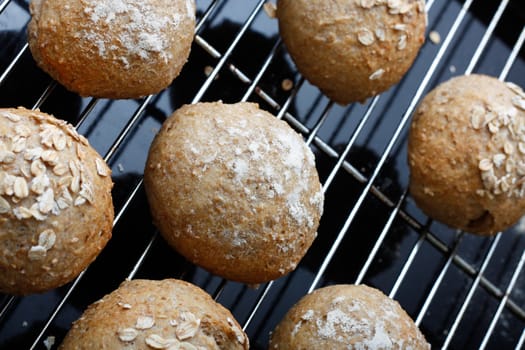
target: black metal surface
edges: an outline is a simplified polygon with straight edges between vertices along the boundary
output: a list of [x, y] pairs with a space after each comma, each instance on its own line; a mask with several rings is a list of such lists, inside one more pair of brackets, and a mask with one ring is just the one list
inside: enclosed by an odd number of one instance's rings
[[[443, 41], [437, 45], [427, 40], [412, 68], [403, 81], [378, 98], [345, 107], [332, 104], [314, 87], [303, 81], [279, 40], [276, 20], [267, 17], [260, 0], [197, 0], [200, 24], [188, 63], [170, 88], [155, 96], [141, 100], [96, 100], [79, 97], [65, 90], [37, 68], [25, 46], [29, 1], [0, 0], [0, 107], [39, 105], [42, 110], [77, 125], [79, 130], [107, 160], [113, 170], [115, 210], [117, 214], [113, 238], [99, 257], [77, 281], [45, 294], [22, 297], [0, 296], [0, 349], [44, 349], [44, 339], [54, 336], [58, 345], [70, 326], [88, 305], [114, 289], [127, 277], [156, 279], [168, 277], [182, 278], [201, 286], [232, 311], [249, 335], [253, 349], [266, 349], [269, 333], [292, 304], [311, 289], [329, 284], [362, 282], [376, 287], [395, 298], [419, 324], [423, 332], [436, 349], [446, 345], [452, 349], [479, 348], [487, 335], [487, 348], [512, 349], [522, 345], [525, 337], [525, 272], [518, 269], [525, 247], [525, 229], [513, 228], [494, 239], [459, 233], [427, 218], [416, 208], [406, 191], [408, 176], [406, 162], [406, 127], [411, 110], [422, 94], [443, 80], [465, 72], [474, 58], [473, 72], [499, 76], [518, 41], [525, 25], [523, 0], [510, 1], [484, 47], [483, 38], [503, 2], [477, 0], [464, 2], [443, 0], [427, 1], [430, 8], [428, 30], [438, 30]], [[148, 208], [140, 183], [149, 144], [164, 119], [181, 105], [195, 100], [236, 102], [241, 100], [245, 97], [284, 119], [304, 135], [316, 154], [318, 169], [326, 190], [326, 204], [318, 238], [297, 270], [288, 276], [255, 289], [223, 280], [189, 264], [164, 243], [151, 224]], [[518, 56], [508, 70], [507, 79], [525, 87], [524, 50], [518, 47]], [[284, 79], [291, 79], [297, 87], [289, 92], [280, 86]], [[505, 294], [514, 274], [517, 278], [514, 287]], [[350, 142], [352, 146], [345, 158], [338, 161]], [[260, 81], [251, 84], [264, 67]], [[488, 332], [496, 315], [494, 331]], [[501, 316], [497, 308], [503, 299]], [[363, 269], [371, 257], [369, 269]]]

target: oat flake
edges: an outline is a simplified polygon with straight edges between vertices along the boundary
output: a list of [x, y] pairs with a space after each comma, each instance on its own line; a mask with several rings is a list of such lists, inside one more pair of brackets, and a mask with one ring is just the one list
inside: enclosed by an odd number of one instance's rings
[[378, 79], [384, 74], [385, 70], [381, 68], [377, 70], [369, 76], [369, 80], [376, 80]]
[[147, 336], [145, 340], [145, 343], [149, 346], [154, 349], [166, 349], [173, 345], [177, 344], [179, 342], [174, 338], [170, 338], [166, 339], [159, 335], [155, 334], [150, 334], [152, 335]]
[[361, 7], [368, 9], [369, 9], [375, 6], [376, 0], [361, 0], [360, 3]]
[[373, 44], [375, 40], [374, 35], [371, 31], [365, 28], [363, 28], [359, 30], [357, 34], [358, 41], [362, 44], [366, 46], [369, 46]]
[[29, 260], [34, 261], [42, 260], [46, 257], [47, 253], [46, 249], [44, 247], [40, 246], [32, 246], [28, 252], [28, 256]]
[[136, 329], [132, 328], [126, 328], [118, 331], [117, 334], [120, 340], [124, 342], [130, 342], [134, 340], [135, 340], [138, 335], [138, 331]]
[[189, 312], [183, 312], [180, 316], [180, 321], [176, 327], [176, 335], [179, 340], [184, 340], [192, 338], [197, 332], [199, 328], [201, 322], [193, 313]]
[[400, 50], [402, 50], [406, 48], [407, 42], [407, 35], [404, 34], [399, 37], [397, 47]]

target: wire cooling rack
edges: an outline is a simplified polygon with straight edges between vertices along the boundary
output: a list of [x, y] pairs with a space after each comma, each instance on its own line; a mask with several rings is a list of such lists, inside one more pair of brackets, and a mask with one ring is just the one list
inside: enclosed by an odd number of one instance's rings
[[[525, 347], [525, 225], [521, 224], [493, 237], [484, 238], [451, 229], [422, 215], [407, 192], [406, 135], [411, 115], [424, 94], [438, 83], [460, 74], [484, 73], [525, 86], [525, 66], [523, 48], [525, 37], [525, 11], [522, 1], [427, 0], [429, 36], [411, 70], [399, 84], [367, 102], [343, 107], [333, 103], [301, 77], [279, 39], [277, 23], [264, 9], [265, 0], [198, 0], [198, 25], [191, 55], [181, 74], [169, 88], [159, 94], [138, 100], [113, 100], [82, 98], [65, 90], [36, 67], [26, 45], [26, 27], [29, 20], [28, 1], [4, 0], [0, 2], [0, 106], [38, 108], [72, 123], [104, 157], [113, 170], [115, 215], [113, 238], [95, 262], [70, 284], [47, 293], [22, 297], [0, 296], [0, 349], [35, 349], [56, 348], [74, 320], [78, 318], [88, 305], [113, 290], [126, 278], [181, 278], [201, 286], [218, 301], [230, 309], [249, 336], [252, 349], [267, 349], [269, 334], [285, 313], [301, 296], [318, 287], [336, 283], [364, 283], [380, 289], [400, 302], [435, 348], [464, 349], [521, 349]], [[167, 246], [152, 225], [142, 185], [143, 170], [150, 142], [166, 117], [183, 104], [219, 100], [226, 102], [252, 101], [284, 120], [301, 133], [314, 152], [326, 197], [325, 211], [316, 240], [296, 271], [287, 276], [256, 288], [224, 280], [190, 264]]]

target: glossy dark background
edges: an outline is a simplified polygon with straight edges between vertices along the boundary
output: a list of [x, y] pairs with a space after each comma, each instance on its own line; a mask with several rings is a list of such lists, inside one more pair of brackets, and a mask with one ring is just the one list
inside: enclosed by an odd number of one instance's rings
[[[456, 245], [457, 259], [448, 268], [419, 327], [436, 349], [442, 345], [469, 291], [493, 239], [467, 235], [456, 241], [456, 231], [429, 220], [414, 205], [409, 195], [401, 204], [401, 213], [390, 223], [388, 217], [406, 189], [408, 177], [406, 162], [406, 126], [386, 157], [374, 185], [376, 190], [369, 192], [361, 203], [359, 199], [369, 177], [373, 174], [405, 113], [463, 6], [461, 1], [435, 0], [429, 12], [429, 29], [441, 33], [440, 45], [427, 41], [414, 65], [403, 81], [381, 96], [347, 156], [345, 166], [339, 170], [326, 192], [326, 205], [317, 240], [295, 272], [273, 283], [267, 290], [265, 284], [256, 289], [225, 281], [189, 264], [156, 236], [140, 182], [149, 144], [165, 118], [184, 103], [191, 103], [207, 79], [206, 71], [220, 63], [220, 59], [195, 42], [189, 60], [182, 73], [168, 89], [143, 104], [143, 100], [95, 100], [80, 97], [65, 90], [36, 67], [28, 50], [23, 51], [12, 70], [9, 66], [26, 43], [26, 26], [29, 19], [28, 1], [0, 1], [0, 78], [0, 107], [34, 106], [46, 90], [50, 89], [40, 109], [75, 124], [113, 168], [115, 210], [118, 215], [113, 239], [72, 290], [71, 284], [44, 294], [11, 299], [0, 295], [0, 349], [27, 349], [37, 340], [36, 348], [44, 349], [43, 340], [54, 335], [58, 344], [71, 324], [88, 305], [114, 289], [131, 273], [151, 241], [151, 248], [133, 277], [157, 279], [169, 277], [182, 278], [200, 285], [231, 311], [243, 326], [254, 311], [246, 330], [254, 349], [266, 349], [269, 333], [292, 304], [308, 291], [318, 270], [340, 232], [345, 235], [318, 285], [354, 283], [382, 230], [388, 232], [362, 282], [390, 293], [406, 262], [412, 261], [394, 297], [415, 319], [449, 258], [449, 251]], [[312, 144], [323, 184], [336, 165], [339, 152], [344, 150], [371, 102], [344, 107], [333, 105], [314, 87], [304, 82], [283, 47], [278, 44], [278, 22], [268, 17], [257, 0], [197, 0], [199, 19], [208, 14], [197, 34], [221, 55], [227, 52], [240, 32], [240, 40], [202, 97], [203, 101], [222, 100], [226, 102], [240, 101], [267, 60], [271, 58], [255, 90], [247, 99], [277, 115], [281, 106], [290, 98], [285, 119], [308, 138], [311, 130], [328, 111]], [[454, 349], [478, 348], [525, 248], [525, 229], [513, 228], [503, 234], [486, 268], [481, 286], [476, 289], [450, 345]], [[476, 0], [472, 5], [432, 74], [426, 91], [440, 82], [465, 71], [499, 5], [498, 1]], [[473, 71], [495, 76], [499, 75], [525, 24], [523, 0], [514, 0], [510, 2]], [[525, 274], [522, 270], [510, 297], [513, 307], [504, 307], [487, 348], [513, 349], [525, 328]], [[525, 56], [522, 48], [506, 79], [525, 87]], [[297, 90], [287, 91], [280, 85], [285, 78], [300, 84]], [[344, 225], [357, 202], [357, 210], [349, 228]], [[39, 335], [56, 308], [58, 312], [43, 334]], [[246, 23], [255, 9], [253, 22]]]

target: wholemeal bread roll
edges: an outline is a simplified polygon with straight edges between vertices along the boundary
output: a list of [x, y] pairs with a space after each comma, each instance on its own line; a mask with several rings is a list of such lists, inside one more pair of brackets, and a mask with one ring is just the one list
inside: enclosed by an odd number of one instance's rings
[[518, 86], [483, 75], [468, 75], [454, 78], [440, 85], [426, 96], [415, 113], [410, 130], [408, 156], [410, 171], [410, 191], [417, 205], [428, 215], [452, 227], [483, 235], [494, 234], [509, 227], [525, 214], [525, 94]]
[[299, 71], [314, 85], [330, 98], [339, 103], [362, 102], [367, 98], [383, 92], [400, 80], [412, 64], [424, 40], [426, 18], [424, 0], [277, 0], [277, 13], [280, 33], [287, 48]]
[[61, 286], [74, 278], [94, 260], [111, 236], [113, 216], [111, 171], [95, 150], [91, 148], [86, 139], [77, 133], [72, 126], [44, 113], [19, 108], [15, 109], [0, 109], [0, 291], [4, 293], [21, 294], [41, 292]]
[[61, 350], [89, 350], [94, 349], [117, 350], [123, 349], [134, 350], [166, 349], [195, 350], [248, 350], [250, 341], [229, 311], [215, 301], [203, 290], [187, 282], [173, 279], [167, 279], [162, 281], [142, 280], [125, 281], [116, 290], [89, 306], [80, 319], [75, 322], [59, 348]]
[[301, 137], [284, 122], [250, 103], [224, 104], [217, 102], [183, 106], [167, 120], [151, 145], [144, 175], [145, 188], [155, 223], [164, 237], [175, 249], [192, 262], [228, 279], [253, 284], [271, 280], [280, 277], [294, 269], [314, 239], [321, 215], [324, 198], [314, 162], [314, 156]]
[[195, 5], [193, 0], [32, 0], [30, 6], [32, 17], [28, 27], [28, 37], [29, 47], [37, 64], [53, 78], [70, 90], [82, 95], [109, 98], [135, 98], [159, 92], [170, 84], [179, 73], [188, 58], [195, 28]]
[[290, 309], [271, 335], [269, 349], [283, 350], [296, 349], [329, 349], [333, 350], [360, 349], [366, 350], [387, 349], [400, 349], [426, 350], [431, 348], [424, 337], [411, 319], [396, 301], [389, 298], [377, 289], [361, 285], [335, 285], [316, 290], [303, 298]]

